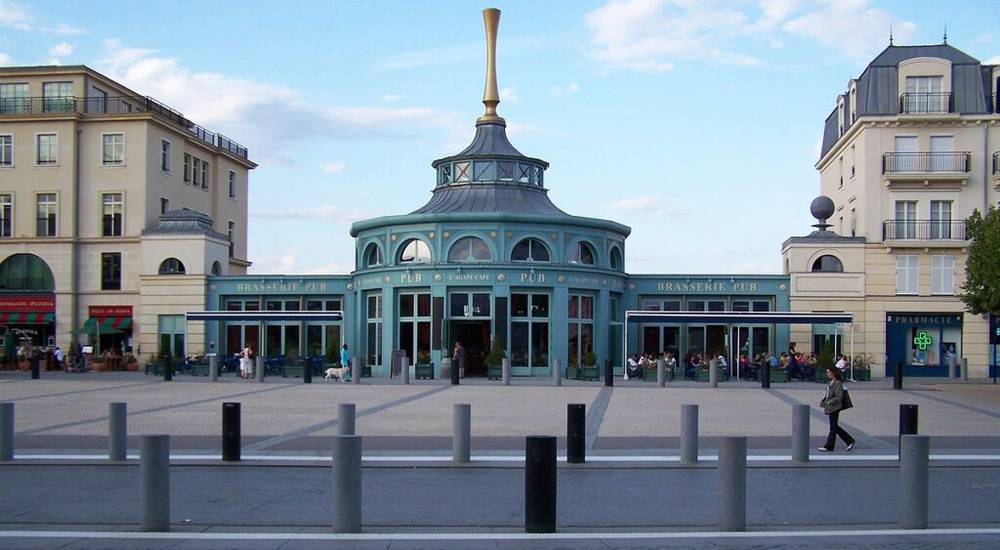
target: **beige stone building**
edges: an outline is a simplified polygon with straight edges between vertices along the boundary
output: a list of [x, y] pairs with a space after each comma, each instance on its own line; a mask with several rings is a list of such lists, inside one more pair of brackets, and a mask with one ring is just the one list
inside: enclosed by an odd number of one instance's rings
[[[887, 47], [837, 98], [836, 107], [826, 121], [821, 156], [817, 164], [821, 193], [833, 201], [829, 208], [814, 201], [814, 215], [828, 220], [832, 230], [787, 240], [782, 250], [785, 273], [790, 276], [792, 311], [850, 311], [855, 315], [855, 352], [871, 354], [874, 361], [873, 376], [890, 375], [899, 363], [908, 375], [945, 375], [951, 363], [967, 357], [971, 377], [986, 377], [989, 362], [988, 319], [967, 313], [959, 297], [968, 246], [964, 220], [973, 212], [997, 203], [1000, 186], [1000, 111], [997, 100], [1000, 66], [985, 65], [950, 45]], [[792, 328], [791, 341], [801, 342], [799, 350], [812, 348], [828, 338], [806, 325]], [[849, 334], [839, 339], [847, 353]]]
[[246, 274], [248, 173], [256, 166], [248, 157], [247, 149], [224, 136], [206, 130], [155, 99], [143, 96], [85, 66], [0, 67], [0, 321], [7, 350], [25, 341], [68, 348], [74, 343], [134, 351], [148, 357], [168, 342], [176, 355], [203, 348], [203, 328], [184, 325], [182, 312], [203, 308], [207, 275]]

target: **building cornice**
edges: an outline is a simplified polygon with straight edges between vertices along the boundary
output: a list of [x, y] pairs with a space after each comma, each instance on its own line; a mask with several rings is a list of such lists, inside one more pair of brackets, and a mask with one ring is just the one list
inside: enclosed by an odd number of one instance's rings
[[608, 220], [576, 216], [557, 216], [526, 214], [514, 214], [498, 212], [469, 212], [465, 213], [439, 213], [398, 215], [386, 216], [359, 221], [352, 224], [350, 232], [351, 236], [356, 238], [361, 232], [386, 227], [425, 224], [476, 222], [495, 222], [563, 225], [610, 231], [626, 237], [631, 233], [631, 228], [622, 224]]

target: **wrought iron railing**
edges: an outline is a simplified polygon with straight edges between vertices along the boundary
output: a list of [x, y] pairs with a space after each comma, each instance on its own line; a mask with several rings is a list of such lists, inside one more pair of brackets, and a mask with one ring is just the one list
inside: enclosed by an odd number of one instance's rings
[[42, 97], [8, 98], [0, 99], [0, 117], [39, 114], [60, 114], [77, 113], [83, 115], [123, 114], [134, 113], [152, 113], [178, 126], [203, 142], [235, 156], [246, 159], [249, 157], [247, 148], [225, 136], [210, 131], [185, 118], [183, 114], [148, 96], [95, 96], [86, 98], [64, 97]]
[[963, 151], [954, 151], [950, 152], [888, 152], [883, 154], [882, 174], [901, 173], [969, 172], [971, 168], [971, 152]]
[[883, 225], [883, 241], [898, 240], [966, 240], [965, 222], [952, 220], [884, 220]]
[[907, 114], [953, 113], [953, 95], [950, 93], [905, 93], [900, 96], [899, 103], [899, 112]]

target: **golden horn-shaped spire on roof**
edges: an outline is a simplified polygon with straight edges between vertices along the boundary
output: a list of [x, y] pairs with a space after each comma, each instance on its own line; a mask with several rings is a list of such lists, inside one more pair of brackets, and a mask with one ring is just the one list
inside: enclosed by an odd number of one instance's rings
[[485, 113], [477, 119], [477, 123], [504, 123], [504, 119], [497, 115], [496, 108], [500, 101], [496, 72], [496, 49], [497, 35], [501, 10], [494, 8], [487, 8], [482, 10], [486, 37], [486, 79], [483, 100], [485, 107]]

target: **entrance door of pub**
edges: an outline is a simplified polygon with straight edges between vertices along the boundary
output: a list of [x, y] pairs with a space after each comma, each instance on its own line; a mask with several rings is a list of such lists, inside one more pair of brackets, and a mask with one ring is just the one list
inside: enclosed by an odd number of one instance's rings
[[[747, 326], [733, 326], [731, 330], [731, 341], [729, 362], [735, 374], [735, 368], [741, 355], [745, 355], [752, 364], [756, 355], [770, 351], [770, 328], [766, 326]], [[742, 371], [738, 374], [742, 378], [746, 376]]]
[[[453, 320], [450, 324], [451, 345], [448, 351], [448, 357], [451, 357], [456, 342], [461, 342], [465, 350], [465, 376], [486, 376], [485, 360], [490, 348], [490, 321], [486, 320]], [[458, 364], [453, 366], [457, 368]]]

